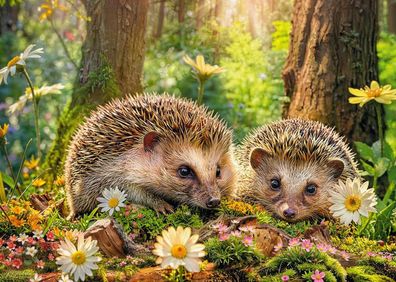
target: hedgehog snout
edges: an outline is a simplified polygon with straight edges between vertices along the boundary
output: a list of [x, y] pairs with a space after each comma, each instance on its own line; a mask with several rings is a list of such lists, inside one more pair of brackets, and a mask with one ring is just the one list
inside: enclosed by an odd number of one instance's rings
[[211, 197], [206, 203], [207, 208], [217, 208], [220, 204], [220, 198], [215, 197]]

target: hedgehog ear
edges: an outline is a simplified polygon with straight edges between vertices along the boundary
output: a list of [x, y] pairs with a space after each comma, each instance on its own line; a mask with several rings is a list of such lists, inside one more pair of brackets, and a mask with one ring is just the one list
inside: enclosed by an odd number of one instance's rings
[[150, 132], [145, 135], [143, 140], [144, 150], [147, 151], [153, 151], [154, 148], [159, 141], [159, 134], [156, 132]]
[[336, 179], [340, 177], [344, 171], [345, 165], [343, 160], [339, 158], [330, 158], [328, 161], [327, 165], [333, 173], [334, 178]]
[[264, 149], [258, 147], [253, 149], [250, 155], [250, 163], [253, 169], [256, 169], [263, 163], [264, 159], [271, 157], [271, 154]]

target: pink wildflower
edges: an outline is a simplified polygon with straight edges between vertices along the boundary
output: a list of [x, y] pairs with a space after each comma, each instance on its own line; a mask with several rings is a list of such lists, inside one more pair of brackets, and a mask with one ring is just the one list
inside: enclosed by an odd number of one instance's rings
[[342, 258], [346, 261], [349, 261], [350, 256], [347, 252], [343, 251], [342, 251], [339, 253]]
[[24, 250], [24, 248], [23, 247], [19, 247], [15, 249], [15, 252], [18, 254], [23, 254]]
[[127, 263], [126, 261], [121, 261], [119, 264], [120, 267], [123, 267], [128, 264]]
[[319, 251], [323, 252], [327, 252], [329, 250], [330, 246], [326, 244], [317, 244], [316, 246]]
[[39, 260], [39, 262], [38, 260], [36, 264], [37, 268], [42, 269], [44, 268], [45, 264], [45, 262], [41, 260]]
[[314, 274], [311, 275], [311, 277], [313, 281], [314, 282], [324, 282], [323, 278], [325, 277], [325, 273], [323, 272], [318, 271], [320, 270], [315, 270]]
[[229, 234], [232, 236], [239, 237], [241, 236], [241, 232], [237, 230], [233, 231]]
[[51, 231], [49, 231], [48, 233], [47, 231], [46, 238], [48, 241], [54, 241], [54, 239], [55, 237], [53, 232]]
[[275, 245], [273, 249], [275, 253], [276, 252], [277, 252], [283, 248], [283, 244], [281, 240], [280, 242], [279, 242]]
[[330, 246], [328, 250], [329, 253], [332, 254], [336, 254], [337, 253], [337, 249], [334, 247]]
[[377, 254], [373, 252], [369, 251], [368, 251], [366, 255], [370, 257], [375, 257]]
[[11, 250], [15, 248], [16, 246], [14, 242], [10, 241], [8, 242], [7, 243], [7, 248]]
[[26, 241], [28, 242], [28, 244], [32, 245], [36, 244], [36, 242], [34, 238], [32, 237], [28, 237]]
[[283, 275], [281, 278], [282, 281], [289, 281], [289, 276], [287, 275]]
[[49, 254], [48, 255], [48, 260], [53, 261], [55, 260], [55, 256], [51, 253]]
[[239, 227], [239, 230], [243, 232], [248, 232], [252, 233], [254, 230], [254, 229], [253, 225], [246, 225], [242, 227]]
[[308, 239], [303, 239], [301, 243], [301, 247], [308, 252], [310, 251], [313, 246], [313, 243]]
[[5, 241], [1, 238], [0, 239], [0, 248], [3, 244], [4, 246]]
[[230, 235], [226, 233], [221, 233], [219, 236], [219, 240], [222, 241], [228, 240]]
[[218, 232], [221, 233], [227, 232], [228, 228], [227, 225], [226, 225], [222, 223], [219, 223], [212, 226], [215, 230], [216, 228]]
[[16, 235], [13, 235], [9, 237], [9, 241], [14, 242], [18, 240], [16, 239], [18, 239]]
[[289, 240], [289, 244], [288, 242], [289, 247], [292, 247], [300, 245], [300, 239], [298, 238], [293, 238]]
[[253, 237], [249, 235], [247, 236], [246, 236], [243, 238], [242, 243], [246, 246], [252, 246], [253, 244]]
[[21, 259], [17, 258], [15, 259], [13, 259], [12, 262], [12, 266], [17, 269], [19, 269], [22, 265], [23, 263]]

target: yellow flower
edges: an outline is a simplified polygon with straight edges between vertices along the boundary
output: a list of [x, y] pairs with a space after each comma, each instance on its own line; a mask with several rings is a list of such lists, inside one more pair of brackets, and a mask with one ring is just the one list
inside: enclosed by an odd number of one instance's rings
[[17, 215], [19, 215], [25, 211], [25, 209], [19, 206], [15, 206], [10, 208], [11, 212]]
[[39, 211], [32, 209], [31, 210], [28, 216], [28, 221], [31, 222], [38, 222], [42, 220], [43, 218], [43, 217], [40, 213]]
[[39, 161], [39, 159], [36, 159], [33, 155], [29, 161], [27, 160], [25, 161], [25, 165], [28, 169], [32, 170], [38, 167]]
[[14, 215], [10, 215], [9, 218], [11, 222], [11, 224], [15, 227], [22, 227], [24, 225], [25, 221], [23, 219], [19, 219]]
[[55, 185], [59, 186], [63, 186], [65, 185], [65, 181], [64, 176], [58, 176], [56, 180], [54, 182]]
[[8, 124], [4, 124], [2, 128], [0, 125], [0, 139], [6, 136], [6, 135], [8, 131], [9, 126]]
[[58, 227], [54, 227], [52, 230], [53, 234], [57, 237], [59, 237], [63, 235], [63, 231], [61, 231]]
[[32, 182], [32, 184], [33, 186], [37, 188], [42, 186], [46, 183], [43, 179], [39, 178], [38, 178], [36, 179]]
[[63, 11], [67, 11], [69, 9], [63, 5], [61, 3], [60, 5], [58, 0], [47, 0], [39, 6], [38, 11], [41, 12], [39, 16], [40, 21], [46, 20], [47, 19], [51, 17], [54, 12], [55, 9], [58, 9]]
[[216, 65], [214, 65], [206, 64], [203, 56], [202, 55], [198, 55], [195, 60], [196, 61], [192, 60], [189, 56], [184, 56], [183, 59], [186, 63], [192, 67], [196, 74], [198, 79], [202, 82], [205, 81], [215, 74], [217, 74], [221, 73], [225, 71], [225, 69]]
[[[13, 114], [13, 113], [22, 111], [26, 104], [28, 100], [33, 100], [33, 97], [32, 92], [30, 87], [29, 87], [25, 89], [25, 95], [20, 96], [18, 101], [10, 106], [8, 110], [9, 113]], [[34, 91], [36, 98], [39, 98], [46, 95], [53, 94], [60, 94], [62, 89], [65, 87], [61, 84], [59, 83], [54, 85], [46, 86], [46, 85], [39, 88], [35, 87]]]
[[349, 97], [349, 103], [353, 104], [357, 104], [361, 107], [369, 101], [374, 100], [379, 103], [386, 104], [391, 104], [392, 100], [396, 100], [396, 90], [391, 90], [391, 85], [386, 85], [381, 88], [377, 81], [372, 81], [369, 88], [367, 85], [363, 88], [358, 89], [352, 88], [348, 88], [349, 92], [356, 97]]

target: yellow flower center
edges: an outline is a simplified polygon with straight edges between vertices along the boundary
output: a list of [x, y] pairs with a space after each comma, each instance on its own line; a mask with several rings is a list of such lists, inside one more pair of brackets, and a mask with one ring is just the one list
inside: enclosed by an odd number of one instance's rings
[[172, 247], [171, 252], [172, 256], [176, 258], [181, 259], [185, 258], [187, 254], [187, 250], [185, 246], [181, 244], [177, 244]]
[[71, 255], [71, 259], [74, 264], [77, 265], [81, 265], [85, 263], [86, 261], [86, 256], [84, 252], [82, 251], [77, 251]]
[[376, 89], [371, 89], [367, 90], [367, 97], [372, 98], [378, 97], [381, 96], [382, 90], [382, 88], [378, 88]]
[[10, 68], [15, 65], [16, 65], [16, 63], [20, 60], [20, 56], [16, 56], [10, 60], [7, 65], [8, 68]]
[[119, 202], [120, 201], [116, 198], [111, 198], [110, 200], [109, 198], [108, 204], [110, 208], [114, 208], [118, 206]]
[[347, 210], [351, 212], [357, 211], [361, 206], [361, 200], [360, 196], [352, 194], [353, 195], [350, 195], [346, 198], [344, 203]]

